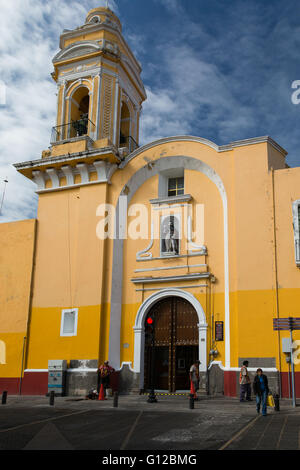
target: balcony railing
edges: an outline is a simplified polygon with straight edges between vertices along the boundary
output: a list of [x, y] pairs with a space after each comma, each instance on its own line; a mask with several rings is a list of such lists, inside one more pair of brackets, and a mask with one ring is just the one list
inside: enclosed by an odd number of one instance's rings
[[300, 240], [298, 239], [296, 239], [295, 242], [295, 250], [296, 262], [297, 266], [299, 266], [300, 268]]
[[129, 153], [130, 153], [137, 149], [139, 147], [135, 140], [130, 136], [124, 137], [126, 136], [121, 135], [120, 138], [120, 143], [119, 147], [122, 148], [126, 147], [127, 149], [128, 147]]
[[91, 136], [95, 131], [95, 126], [93, 122], [86, 116], [82, 116], [79, 120], [73, 121], [69, 123], [58, 126], [52, 128], [51, 140], [51, 144], [65, 140], [70, 138], [74, 138], [83, 136], [87, 135]]

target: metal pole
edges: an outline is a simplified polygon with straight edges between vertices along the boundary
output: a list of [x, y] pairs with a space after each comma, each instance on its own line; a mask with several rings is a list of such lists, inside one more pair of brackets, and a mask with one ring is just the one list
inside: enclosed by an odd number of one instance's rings
[[50, 398], [49, 402], [50, 406], [54, 406], [55, 394], [54, 390], [53, 392], [52, 390], [50, 393]]
[[8, 181], [6, 178], [4, 181], [4, 188], [1, 202], [0, 207], [0, 216], [1, 214], [3, 205], [5, 194], [6, 189], [6, 185], [8, 182]]
[[3, 391], [2, 398], [2, 405], [6, 404], [7, 398], [7, 391]]
[[293, 407], [296, 407], [296, 403], [295, 388], [295, 384], [294, 367], [293, 356], [293, 352], [292, 343], [293, 345], [292, 329], [290, 329], [290, 338], [291, 342], [290, 349], [291, 360], [292, 378], [292, 401]]
[[291, 391], [290, 376], [290, 363], [292, 359], [291, 354], [290, 355], [290, 362], [288, 364], [288, 382], [289, 396], [289, 400], [291, 397]]
[[118, 407], [118, 393], [116, 390], [113, 395], [113, 407]]
[[191, 392], [189, 399], [189, 407], [190, 409], [194, 409], [194, 396]]

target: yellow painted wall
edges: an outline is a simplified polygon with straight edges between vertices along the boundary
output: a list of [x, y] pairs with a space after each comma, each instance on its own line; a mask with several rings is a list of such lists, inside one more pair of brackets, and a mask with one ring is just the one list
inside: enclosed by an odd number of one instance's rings
[[[38, 217], [38, 238], [36, 254], [36, 266], [34, 284], [32, 319], [30, 331], [30, 345], [28, 355], [27, 368], [35, 368], [40, 361], [40, 368], [45, 368], [45, 357], [51, 353], [56, 358], [71, 359], [98, 358], [99, 353], [101, 329], [100, 324], [102, 297], [102, 266], [104, 242], [96, 237], [96, 210], [98, 205], [106, 199], [106, 184], [84, 186], [77, 189], [41, 195], [39, 200]], [[60, 337], [60, 325], [62, 309], [79, 307], [78, 318], [78, 336], [71, 338]]]
[[[201, 143], [177, 141], [154, 146], [138, 155], [122, 169], [115, 172], [109, 185], [100, 184], [40, 195], [38, 215], [39, 220], [33, 305], [27, 368], [46, 368], [47, 358], [82, 359], [106, 359], [108, 352], [111, 292], [114, 287], [111, 281], [113, 250], [113, 240], [100, 241], [96, 236], [96, 228], [99, 218], [95, 215], [98, 204], [106, 201], [116, 206], [121, 190], [135, 172], [144, 167], [147, 161], [171, 156], [184, 155], [201, 160], [213, 168], [223, 181], [227, 193], [228, 207], [231, 367], [237, 367], [239, 357], [275, 357], [278, 365], [278, 334], [273, 332], [272, 320], [277, 314], [275, 257], [274, 242], [272, 173], [270, 169], [270, 159], [275, 159], [280, 167], [280, 156], [270, 151], [267, 142], [238, 147], [221, 153]], [[208, 326], [207, 351], [212, 347], [212, 318], [225, 321], [224, 296], [224, 249], [223, 204], [218, 190], [209, 178], [196, 171], [185, 170], [185, 192], [193, 196], [192, 204], [203, 203], [205, 207], [205, 241], [209, 254], [205, 256], [136, 262], [136, 253], [148, 244], [148, 240], [125, 240], [124, 248], [122, 326], [120, 335], [121, 361], [132, 362], [134, 337], [133, 330], [136, 315], [141, 303], [155, 291], [136, 292], [143, 286], [134, 284], [130, 279], [150, 273], [135, 273], [136, 269], [177, 265], [208, 264], [207, 268], [217, 279], [213, 285], [208, 281], [190, 281], [196, 285], [188, 290], [197, 297], [206, 314]], [[279, 316], [298, 315], [299, 293], [299, 271], [294, 261], [291, 201], [298, 198], [299, 169], [279, 169], [274, 172], [277, 245], [277, 274], [279, 285]], [[79, 307], [78, 337], [60, 338], [61, 309]], [[150, 200], [158, 196], [158, 175], [149, 179], [137, 190], [130, 203], [144, 203], [150, 209]], [[185, 274], [197, 270], [185, 267], [174, 270], [159, 271], [160, 275]], [[225, 343], [220, 341], [217, 345], [219, 353], [217, 359], [225, 363]], [[177, 286], [176, 282], [163, 284], [153, 283], [152, 288]], [[159, 256], [159, 242], [153, 245], [153, 257]], [[287, 370], [282, 354], [282, 370]], [[201, 283], [208, 287], [195, 287]], [[128, 343], [130, 348], [124, 348], [124, 343]]]
[[0, 307], [0, 341], [4, 342], [6, 346], [6, 364], [0, 364], [0, 377], [19, 377], [21, 370], [23, 340], [27, 333], [27, 324], [30, 304], [31, 282], [35, 241], [35, 229], [36, 221], [32, 219], [18, 222], [6, 223], [0, 224]]
[[[245, 141], [224, 151], [217, 151], [214, 146], [186, 139], [152, 145], [143, 150], [113, 174], [109, 183], [96, 183], [96, 172], [89, 176], [94, 184], [39, 194], [37, 234], [35, 246], [35, 220], [0, 225], [1, 256], [0, 271], [1, 281], [0, 304], [0, 340], [7, 344], [7, 365], [0, 365], [0, 376], [17, 377], [20, 371], [20, 357], [24, 336], [29, 333], [25, 368], [46, 370], [49, 359], [107, 359], [109, 343], [111, 295], [116, 286], [112, 284], [113, 239], [101, 240], [95, 235], [99, 218], [96, 213], [99, 204], [107, 202], [116, 207], [121, 191], [135, 173], [151, 162], [168, 157], [185, 156], [194, 158], [210, 166], [224, 183], [228, 206], [228, 239], [231, 367], [237, 367], [240, 357], [276, 357], [277, 367], [287, 370], [284, 355], [280, 353], [278, 341], [289, 333], [273, 333], [272, 322], [273, 317], [300, 316], [300, 271], [295, 262], [292, 211], [292, 202], [299, 198], [300, 168], [286, 169], [284, 152], [274, 143]], [[132, 278], [149, 275], [148, 268], [166, 267], [175, 269], [152, 271], [151, 275], [176, 275], [207, 270], [215, 276], [216, 282], [212, 283], [209, 279], [146, 284], [154, 289], [189, 285], [188, 291], [198, 299], [204, 310], [208, 326], [207, 353], [213, 346], [213, 319], [225, 321], [224, 206], [219, 190], [209, 178], [200, 172], [185, 170], [185, 193], [191, 194], [193, 211], [197, 203], [204, 204], [205, 240], [208, 254], [190, 257], [181, 248], [180, 258], [137, 261], [136, 254], [148, 245], [150, 239], [124, 240], [124, 251], [121, 330], [120, 335], [121, 361], [134, 362], [134, 325], [137, 312], [142, 302], [155, 291], [136, 291], [144, 286], [132, 283]], [[44, 157], [61, 157], [48, 164], [57, 169], [65, 164], [75, 165], [79, 160], [71, 160], [73, 153], [82, 152], [81, 162], [89, 164], [96, 158], [119, 164], [119, 158], [114, 149], [104, 155], [103, 148], [112, 146], [115, 124], [117, 137], [120, 129], [121, 101], [127, 93], [132, 116], [145, 98], [142, 86], [136, 86], [140, 69], [119, 34], [104, 29], [94, 32], [84, 28], [72, 36], [62, 36], [62, 48], [81, 41], [104, 39], [118, 44], [121, 51], [131, 59], [135, 71], [130, 70], [123, 61], [102, 51], [65, 60], [55, 64], [54, 80], [63, 79], [67, 71], [78, 71], [77, 67], [101, 67], [101, 86], [98, 77], [84, 76], [82, 82], [90, 91], [90, 119], [95, 123], [99, 119], [98, 135], [93, 135], [93, 154], [84, 154], [90, 149], [84, 139], [52, 146], [51, 154], [43, 152]], [[58, 92], [57, 123], [70, 122], [70, 98], [79, 83], [73, 76]], [[150, 200], [158, 197], [158, 175], [148, 179], [133, 195], [130, 204], [145, 204], [149, 211], [148, 222], [150, 236]], [[78, 332], [76, 337], [60, 337], [62, 309], [78, 307]], [[121, 68], [128, 76], [131, 85], [116, 97], [116, 78], [110, 72], [121, 73]], [[27, 329], [34, 247], [35, 249], [32, 305], [29, 330]], [[225, 365], [225, 341], [217, 344], [219, 354], [216, 359]], [[151, 250], [155, 259], [160, 256], [159, 241], [155, 241]], [[27, 166], [20, 172], [32, 179], [32, 169]], [[44, 158], [34, 170], [44, 170], [48, 161]], [[138, 118], [131, 135], [138, 137]], [[131, 94], [136, 95], [136, 108], [132, 107]], [[81, 184], [81, 177], [76, 175], [75, 184]], [[208, 267], [195, 268], [193, 264], [204, 264]], [[66, 178], [61, 178], [60, 186], [66, 185]], [[46, 181], [46, 188], [51, 190], [51, 181]], [[67, 162], [62, 156], [69, 154]]]

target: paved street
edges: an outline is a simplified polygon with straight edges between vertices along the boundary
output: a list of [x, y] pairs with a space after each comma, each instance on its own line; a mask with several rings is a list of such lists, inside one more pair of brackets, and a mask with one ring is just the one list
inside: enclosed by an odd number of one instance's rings
[[281, 410], [278, 414], [271, 409], [267, 417], [257, 416], [254, 402], [240, 404], [237, 399], [201, 397], [195, 404], [195, 409], [190, 411], [187, 396], [158, 396], [158, 403], [148, 405], [146, 396], [119, 396], [119, 408], [113, 408], [113, 403], [111, 398], [103, 402], [85, 400], [68, 397], [56, 398], [54, 407], [49, 406], [49, 399], [45, 397], [8, 397], [7, 405], [0, 405], [0, 450], [11, 450], [22, 449], [33, 450], [68, 449], [91, 450], [186, 450], [276, 449], [300, 449], [300, 407], [293, 411], [289, 401], [281, 401]]

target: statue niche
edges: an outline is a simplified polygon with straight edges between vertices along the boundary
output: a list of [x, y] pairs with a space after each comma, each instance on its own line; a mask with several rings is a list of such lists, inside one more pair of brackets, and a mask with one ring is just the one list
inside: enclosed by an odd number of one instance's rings
[[162, 219], [161, 226], [161, 253], [166, 256], [177, 255], [179, 254], [179, 239], [178, 220], [174, 215], [168, 216]]

